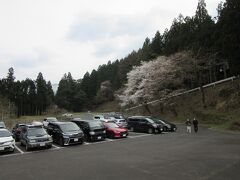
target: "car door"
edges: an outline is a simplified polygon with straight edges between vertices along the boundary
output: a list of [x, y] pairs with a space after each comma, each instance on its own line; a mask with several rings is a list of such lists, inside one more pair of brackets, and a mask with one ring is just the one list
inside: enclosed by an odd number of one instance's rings
[[60, 128], [56, 125], [54, 125], [53, 128], [53, 139], [54, 139], [58, 142], [61, 137], [61, 132]]
[[142, 131], [146, 131], [148, 128], [148, 121], [145, 119], [140, 119], [139, 122], [139, 129]]
[[26, 145], [27, 141], [27, 130], [24, 126], [24, 128], [22, 128], [22, 130], [20, 134], [20, 140], [22, 144]]

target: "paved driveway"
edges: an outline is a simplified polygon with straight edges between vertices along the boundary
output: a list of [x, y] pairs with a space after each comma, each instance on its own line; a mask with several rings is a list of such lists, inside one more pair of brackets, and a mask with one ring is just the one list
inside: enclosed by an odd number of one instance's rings
[[118, 140], [107, 139], [107, 141], [96, 143], [86, 143], [82, 145], [66, 147], [63, 148], [56, 146], [49, 150], [43, 150], [26, 153], [22, 148], [14, 154], [6, 154], [0, 155], [0, 180], [12, 180], [10, 179], [27, 180], [29, 179], [38, 180], [76, 180], [108, 180], [112, 179], [131, 180], [150, 180], [155, 179], [188, 180], [213, 180], [240, 179], [240, 135], [221, 133], [201, 128], [198, 134], [186, 134], [184, 126], [180, 126], [178, 132], [157, 135], [153, 135], [138, 133], [130, 133], [129, 138]]

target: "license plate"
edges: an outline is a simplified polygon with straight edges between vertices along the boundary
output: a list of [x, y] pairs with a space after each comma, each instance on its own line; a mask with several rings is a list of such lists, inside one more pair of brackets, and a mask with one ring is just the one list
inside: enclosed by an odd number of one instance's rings
[[40, 143], [41, 148], [43, 146], [45, 146], [45, 143]]
[[74, 142], [77, 142], [78, 140], [78, 138], [76, 138], [75, 137]]
[[123, 134], [123, 137], [126, 137], [126, 134]]
[[102, 137], [100, 136], [98, 136], [97, 139], [102, 139]]
[[4, 150], [4, 147], [0, 147], [0, 150]]

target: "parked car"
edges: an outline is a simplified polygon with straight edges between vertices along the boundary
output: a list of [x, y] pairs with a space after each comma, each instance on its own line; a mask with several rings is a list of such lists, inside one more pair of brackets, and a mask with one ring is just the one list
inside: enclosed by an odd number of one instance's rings
[[43, 127], [38, 125], [26, 124], [22, 129], [20, 136], [20, 142], [22, 146], [24, 145], [27, 151], [31, 150], [33, 148], [37, 148], [42, 147], [51, 148], [52, 146], [52, 138], [46, 131]]
[[126, 138], [128, 135], [128, 129], [124, 128], [123, 128], [119, 126], [115, 123], [111, 122], [107, 123], [104, 123], [106, 130], [106, 136], [110, 138]]
[[57, 121], [59, 122], [51, 122], [48, 124], [47, 131], [52, 137], [54, 142], [55, 142], [62, 146], [67, 145], [78, 144], [82, 144], [83, 142], [83, 138], [84, 138], [82, 130], [74, 123], [72, 122], [63, 122]]
[[155, 133], [162, 133], [163, 129], [162, 125], [160, 124], [155, 123], [153, 120], [148, 117], [142, 116], [133, 116], [128, 118], [128, 129], [130, 129], [132, 131], [146, 132], [150, 134]]
[[116, 118], [105, 115], [94, 115], [94, 119], [97, 120], [99, 120], [103, 122], [113, 122], [116, 120], [114, 119]]
[[15, 140], [15, 141], [19, 141], [20, 140], [20, 136], [22, 129], [25, 125], [26, 124], [17, 124], [13, 127], [12, 131], [13, 137]]
[[82, 130], [84, 134], [86, 140], [89, 141], [93, 141], [104, 140], [106, 137], [106, 132], [105, 127], [101, 121], [97, 120], [88, 120], [72, 119], [72, 123], [73, 122], [79, 126]]
[[43, 125], [46, 129], [47, 127], [50, 121], [51, 122], [57, 122], [58, 121], [56, 117], [46, 117], [46, 119], [45, 117], [43, 121]]
[[160, 119], [161, 123], [162, 122], [164, 126], [163, 129], [164, 127], [164, 131], [168, 131], [175, 132], [177, 130], [177, 126], [174, 124], [165, 120]]
[[127, 122], [125, 118], [124, 119], [123, 115], [112, 112], [106, 115], [111, 119], [112, 117], [112, 119], [115, 123], [121, 127], [127, 128]]
[[0, 128], [6, 128], [6, 126], [4, 122], [2, 121], [0, 121]]
[[12, 136], [12, 133], [7, 130], [8, 129], [2, 128], [0, 130], [0, 152], [6, 152], [8, 151], [13, 152], [15, 148], [15, 141]]

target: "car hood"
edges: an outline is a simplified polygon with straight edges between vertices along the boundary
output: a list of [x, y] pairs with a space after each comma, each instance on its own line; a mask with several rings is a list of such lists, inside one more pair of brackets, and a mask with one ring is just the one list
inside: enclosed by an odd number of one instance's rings
[[126, 132], [128, 130], [125, 128], [108, 128], [108, 130], [113, 131], [122, 132]]
[[3, 143], [8, 141], [12, 141], [13, 139], [13, 137], [11, 136], [7, 137], [0, 137], [0, 143]]
[[64, 132], [63, 131], [64, 135], [69, 135], [70, 136], [80, 134], [83, 132], [81, 131], [67, 131], [69, 132]]

